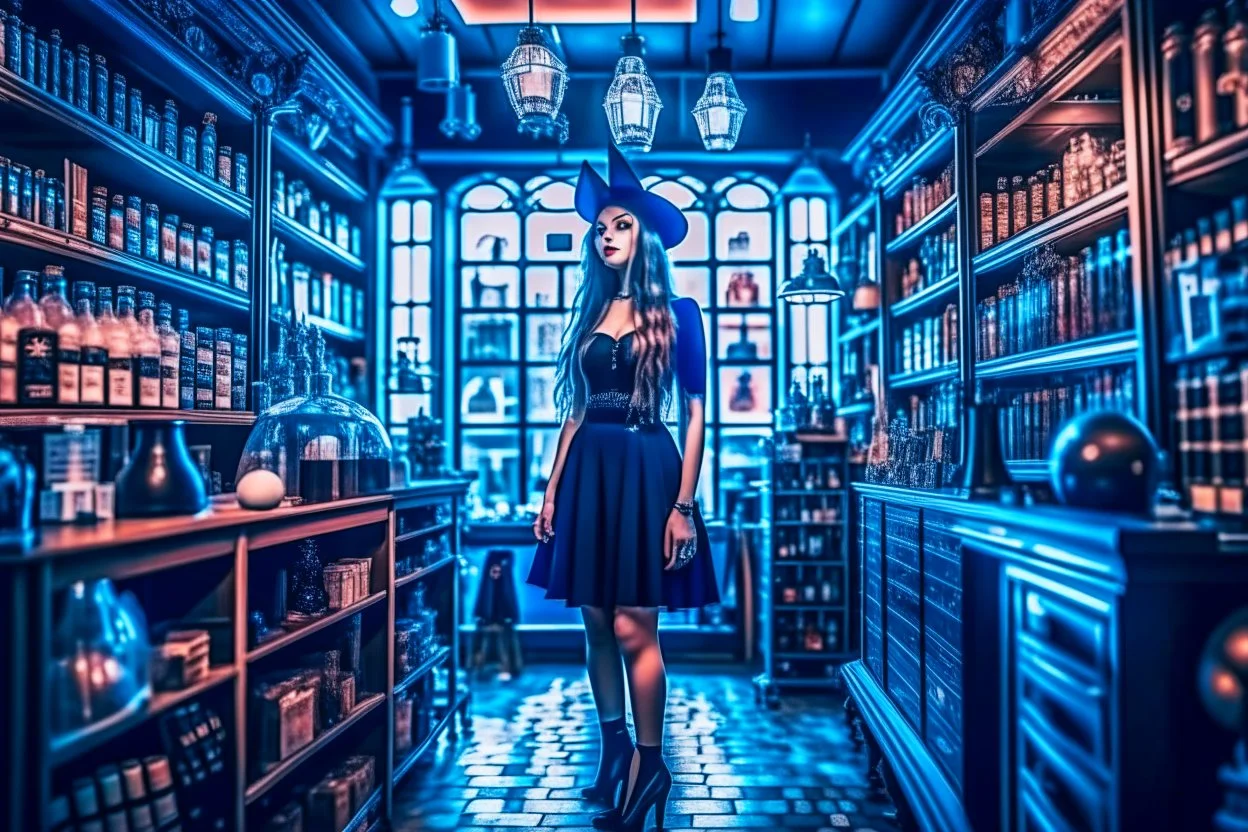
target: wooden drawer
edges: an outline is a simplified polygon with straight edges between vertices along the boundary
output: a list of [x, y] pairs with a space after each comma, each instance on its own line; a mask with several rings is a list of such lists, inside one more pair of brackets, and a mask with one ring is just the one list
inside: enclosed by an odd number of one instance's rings
[[1093, 759], [1107, 766], [1112, 764], [1107, 690], [1103, 681], [1091, 678], [1079, 668], [1066, 662], [1061, 655], [1046, 651], [1045, 646], [1026, 634], [1019, 634], [1017, 645], [1017, 682], [1019, 703], [1032, 709], [1049, 728]]
[[1016, 585], [1014, 617], [1018, 633], [1028, 635], [1049, 650], [1075, 665], [1086, 669], [1091, 676], [1098, 679], [1106, 679], [1109, 674], [1108, 639], [1109, 619], [1107, 606], [1090, 597], [1084, 604], [1021, 579]]
[[[1079, 832], [1108, 832], [1110, 825], [1110, 793], [1107, 773], [1097, 767], [1087, 767], [1078, 762], [1080, 755], [1052, 733], [1033, 710], [1024, 708], [1019, 711], [1017, 774], [1020, 796], [1017, 802], [1019, 829], [1055, 828]], [[1055, 824], [1048, 827], [1036, 825], [1045, 820]], [[1043, 811], [1042, 815], [1033, 815], [1031, 806]], [[1029, 793], [1030, 801], [1021, 800], [1023, 793]]]

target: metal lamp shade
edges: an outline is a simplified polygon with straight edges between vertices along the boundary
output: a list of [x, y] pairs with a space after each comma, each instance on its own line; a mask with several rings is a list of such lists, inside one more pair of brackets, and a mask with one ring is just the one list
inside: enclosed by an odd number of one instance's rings
[[693, 115], [706, 150], [711, 151], [731, 151], [737, 142], [747, 108], [738, 96], [733, 78], [726, 72], [715, 72], [708, 76], [704, 92], [692, 110]]
[[781, 287], [778, 295], [791, 304], [802, 305], [829, 303], [840, 299], [846, 294], [836, 277], [828, 273], [823, 257], [811, 248], [804, 259], [802, 272], [789, 280]]
[[567, 78], [566, 65], [547, 47], [542, 29], [535, 27], [524, 27], [518, 34], [516, 47], [500, 69], [510, 102], [520, 122], [520, 127], [535, 132], [548, 131], [550, 122], [557, 117], [565, 93]]
[[417, 89], [428, 92], [443, 92], [459, 84], [459, 66], [456, 40], [450, 32], [440, 27], [426, 28], [421, 32], [418, 44], [417, 61]]
[[659, 115], [663, 106], [653, 82], [648, 73], [643, 59], [637, 56], [627, 55], [618, 60], [616, 71], [603, 103], [614, 142], [620, 149], [647, 152], [651, 149]]

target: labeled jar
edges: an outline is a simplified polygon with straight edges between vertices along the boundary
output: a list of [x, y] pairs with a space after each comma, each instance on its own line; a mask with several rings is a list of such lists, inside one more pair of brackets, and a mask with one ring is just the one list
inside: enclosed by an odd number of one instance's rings
[[233, 245], [233, 284], [235, 289], [244, 293], [249, 291], [249, 252], [247, 243], [242, 240], [234, 240]]
[[142, 222], [143, 204], [141, 198], [137, 196], [131, 196], [126, 199], [124, 244], [125, 242], [125, 252], [138, 256], [142, 254]]
[[107, 188], [102, 186], [93, 186], [91, 190], [90, 205], [90, 238], [92, 242], [101, 245], [106, 245], [108, 240], [108, 222], [109, 206]]
[[178, 245], [177, 241], [179, 221], [179, 216], [170, 214], [165, 216], [161, 224], [159, 249], [161, 262], [165, 265], [176, 268], [178, 264]]
[[232, 148], [229, 146], [221, 146], [218, 151], [217, 156], [217, 179], [218, 183], [228, 188], [232, 186], [233, 168], [233, 159]]
[[123, 194], [115, 194], [111, 199], [108, 217], [108, 224], [107, 245], [111, 248], [118, 250], [124, 250], [125, 244], [125, 222], [126, 200]]
[[199, 276], [212, 279], [212, 263], [213, 253], [214, 231], [212, 227], [204, 226], [199, 229], [196, 242], [196, 271]]
[[159, 208], [155, 203], [145, 203], [143, 211], [143, 257], [152, 260], [160, 260], [160, 244], [161, 228]]
[[126, 130], [127, 80], [121, 72], [115, 72], [112, 77], [111, 104], [111, 126], [120, 131]]
[[182, 223], [178, 235], [178, 268], [184, 271], [195, 272], [195, 226], [191, 223]]

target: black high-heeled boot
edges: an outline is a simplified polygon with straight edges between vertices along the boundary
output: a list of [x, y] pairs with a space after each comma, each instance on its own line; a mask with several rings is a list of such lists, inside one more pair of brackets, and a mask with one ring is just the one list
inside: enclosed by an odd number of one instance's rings
[[582, 797], [592, 802], [613, 804], [615, 799], [615, 791], [621, 783], [627, 779], [633, 748], [625, 720], [622, 716], [618, 719], [600, 723], [602, 734], [602, 746], [599, 767], [592, 785], [581, 790]]
[[[636, 779], [630, 783], [627, 775], [615, 807], [592, 818], [591, 822], [594, 828], [619, 832], [645, 832], [645, 822], [652, 807], [655, 812], [655, 832], [663, 832], [666, 804], [674, 780], [662, 759], [660, 747], [639, 745], [635, 748], [640, 757]], [[631, 777], [631, 759], [628, 773]]]

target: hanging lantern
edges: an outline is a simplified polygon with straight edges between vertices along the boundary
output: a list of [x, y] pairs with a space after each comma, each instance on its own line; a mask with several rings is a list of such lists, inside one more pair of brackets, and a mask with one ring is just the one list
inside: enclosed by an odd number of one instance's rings
[[603, 103], [614, 142], [619, 149], [647, 152], [651, 149], [659, 115], [663, 105], [642, 58], [642, 39], [634, 33], [622, 37], [624, 56], [619, 59], [614, 76]]
[[795, 305], [830, 303], [844, 297], [846, 293], [842, 288], [838, 279], [827, 271], [824, 259], [819, 253], [812, 249], [807, 252], [801, 273], [788, 280], [780, 289], [778, 296]]
[[[726, 71], [713, 71], [708, 76], [704, 92], [692, 111], [706, 151], [731, 151], [737, 142], [747, 108], [738, 96], [732, 76]], [[716, 49], [711, 52], [731, 53], [726, 49]]]
[[730, 151], [735, 147], [747, 109], [737, 93], [734, 80], [730, 74], [732, 50], [723, 47], [723, 0], [719, 0], [718, 12], [717, 46], [708, 52], [708, 76], [704, 92], [693, 108], [692, 112], [706, 151]]
[[440, 5], [435, 1], [435, 9], [428, 26], [421, 31], [417, 49], [417, 89], [428, 92], [445, 92], [459, 83], [459, 66], [456, 40], [449, 30], [446, 20], [440, 14]]
[[567, 81], [566, 65], [547, 47], [543, 30], [531, 25], [521, 29], [518, 34], [516, 47], [501, 68], [501, 74], [512, 106], [519, 120], [519, 129], [536, 134], [550, 133], [550, 123], [557, 118], [564, 95]]

